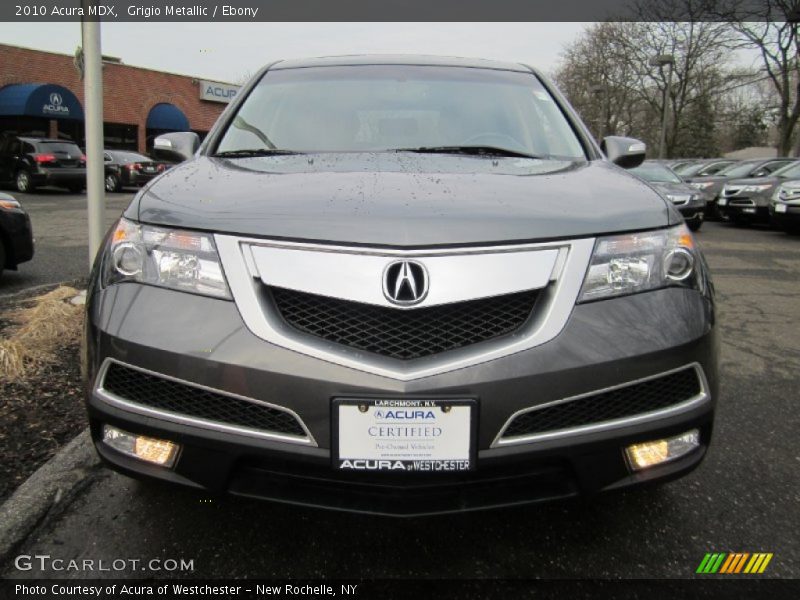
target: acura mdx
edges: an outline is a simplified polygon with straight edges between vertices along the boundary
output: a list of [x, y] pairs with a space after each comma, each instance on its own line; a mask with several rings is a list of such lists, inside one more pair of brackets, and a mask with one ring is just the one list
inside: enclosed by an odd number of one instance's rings
[[394, 515], [417, 515], [513, 505], [580, 495], [683, 476], [701, 463], [710, 442], [718, 385], [714, 294], [703, 257], [676, 207], [656, 188], [626, 171], [644, 160], [645, 145], [630, 138], [608, 137], [599, 146], [562, 95], [544, 76], [528, 66], [477, 60], [404, 56], [365, 56], [274, 62], [246, 84], [202, 143], [190, 132], [169, 133], [154, 140], [158, 157], [186, 161], [148, 182], [112, 227], [95, 261], [87, 304], [85, 366], [88, 411], [95, 448], [108, 466], [124, 473], [224, 493], [334, 509]]

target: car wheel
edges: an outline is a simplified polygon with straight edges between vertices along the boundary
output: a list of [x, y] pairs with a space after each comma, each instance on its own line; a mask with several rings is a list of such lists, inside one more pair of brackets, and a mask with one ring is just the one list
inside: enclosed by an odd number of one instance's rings
[[29, 172], [24, 169], [17, 172], [15, 181], [17, 190], [22, 193], [31, 192], [35, 189]]
[[694, 232], [699, 231], [703, 223], [703, 219], [699, 217], [695, 217], [687, 221], [686, 223], [689, 229]]
[[105, 190], [108, 192], [118, 192], [121, 188], [119, 178], [114, 173], [108, 173], [105, 178]]

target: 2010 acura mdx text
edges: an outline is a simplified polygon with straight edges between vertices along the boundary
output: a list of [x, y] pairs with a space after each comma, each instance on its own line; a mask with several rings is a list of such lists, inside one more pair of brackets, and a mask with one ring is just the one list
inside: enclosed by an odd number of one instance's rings
[[624, 171], [644, 160], [644, 143], [614, 136], [597, 145], [559, 91], [526, 65], [414, 56], [330, 58], [279, 62], [262, 69], [240, 92], [201, 145], [195, 133], [171, 133], [155, 139], [158, 156], [186, 161], [145, 185], [107, 236], [91, 276], [86, 335], [87, 402], [94, 444], [105, 463], [121, 472], [233, 494], [322, 507], [395, 515], [415, 515], [512, 505], [592, 493], [686, 474], [701, 462], [710, 441], [718, 384], [714, 299], [704, 260], [677, 209], [649, 184]]

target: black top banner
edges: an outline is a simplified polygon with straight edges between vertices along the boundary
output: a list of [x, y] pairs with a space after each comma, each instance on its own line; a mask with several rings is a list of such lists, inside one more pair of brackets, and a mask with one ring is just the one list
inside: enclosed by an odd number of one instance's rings
[[551, 21], [572, 22], [612, 20], [675, 21], [784, 20], [786, 15], [775, 7], [777, 0], [558, 0], [427, 0], [152, 0], [99, 2], [95, 0], [3, 0], [0, 4], [0, 22], [75, 22], [83, 20], [110, 22], [447, 22], [488, 22]]

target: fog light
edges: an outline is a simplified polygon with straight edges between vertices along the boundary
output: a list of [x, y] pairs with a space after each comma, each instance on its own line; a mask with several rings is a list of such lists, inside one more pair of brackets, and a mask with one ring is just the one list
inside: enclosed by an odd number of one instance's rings
[[687, 454], [699, 446], [699, 430], [694, 429], [679, 436], [671, 438], [631, 445], [626, 448], [626, 454], [630, 465], [633, 470], [641, 470], [659, 464], [671, 461]]
[[170, 441], [152, 438], [127, 432], [108, 425], [104, 425], [103, 432], [103, 440], [105, 444], [126, 455], [161, 466], [172, 467], [174, 463], [180, 446]]

